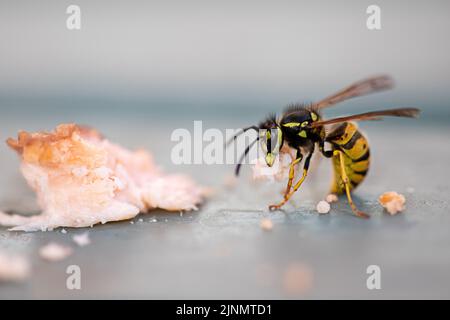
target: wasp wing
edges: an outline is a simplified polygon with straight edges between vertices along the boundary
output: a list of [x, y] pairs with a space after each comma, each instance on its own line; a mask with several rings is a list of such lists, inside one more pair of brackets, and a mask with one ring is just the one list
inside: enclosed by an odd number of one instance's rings
[[384, 116], [407, 117], [411, 117], [409, 118], [417, 117], [420, 112], [420, 110], [416, 108], [400, 108], [396, 109], [391, 109], [385, 110], [375, 111], [353, 115], [341, 117], [336, 118], [327, 120], [317, 121], [310, 124], [310, 127], [316, 127], [333, 124], [340, 123], [348, 121], [354, 121], [359, 120], [357, 121], [372, 120], [379, 120]]
[[376, 76], [359, 81], [340, 91], [314, 104], [314, 108], [318, 109], [322, 109], [333, 105], [348, 99], [384, 90], [391, 89], [394, 83], [393, 79], [389, 76], [385, 75]]

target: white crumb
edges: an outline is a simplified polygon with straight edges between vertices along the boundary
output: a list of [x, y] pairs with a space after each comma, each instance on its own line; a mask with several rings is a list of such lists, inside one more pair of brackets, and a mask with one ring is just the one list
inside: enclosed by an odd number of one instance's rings
[[264, 231], [269, 231], [273, 229], [273, 222], [268, 218], [262, 218], [260, 224], [261, 229], [266, 230]]
[[72, 249], [69, 247], [57, 244], [58, 243], [50, 243], [40, 248], [39, 253], [40, 257], [46, 260], [55, 262], [56, 261], [60, 261], [66, 258], [72, 254]]
[[404, 210], [406, 200], [404, 196], [394, 191], [390, 191], [392, 192], [386, 192], [382, 194], [379, 198], [379, 202], [386, 210], [389, 214], [394, 215]]
[[90, 244], [91, 242], [89, 237], [89, 233], [87, 232], [84, 233], [75, 235], [72, 238], [73, 240], [78, 246], [82, 247]]
[[156, 218], [152, 218], [149, 222], [156, 223], [157, 221], [157, 219]]
[[133, 225], [134, 223], [134, 221], [129, 221], [131, 222], [129, 223]]
[[63, 228], [61, 231], [61, 233], [65, 234], [68, 232]]
[[320, 201], [319, 201], [316, 207], [317, 212], [320, 214], [325, 214], [329, 212], [331, 207], [330, 208], [330, 204], [326, 201], [322, 200]]
[[141, 223], [143, 222], [143, 219], [141, 218], [137, 221]]
[[328, 194], [325, 199], [325, 201], [329, 203], [333, 203], [338, 201], [338, 198], [336, 194]]
[[31, 269], [29, 261], [25, 258], [21, 256], [14, 256], [0, 253], [0, 282], [19, 282], [24, 280], [28, 278], [30, 274]]

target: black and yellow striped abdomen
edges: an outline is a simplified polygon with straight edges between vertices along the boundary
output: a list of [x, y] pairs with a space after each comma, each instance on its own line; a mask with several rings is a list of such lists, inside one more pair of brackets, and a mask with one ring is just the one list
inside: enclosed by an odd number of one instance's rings
[[[329, 134], [328, 134], [326, 139], [332, 146], [333, 150], [338, 150], [343, 152], [344, 164], [347, 175], [349, 179], [351, 190], [357, 187], [364, 179], [368, 171], [370, 162], [370, 154], [369, 145], [367, 140], [358, 129], [356, 123], [351, 122], [347, 122], [340, 125]], [[332, 182], [331, 191], [333, 193], [340, 194], [345, 193], [345, 189], [342, 178], [340, 159], [339, 155], [333, 155], [332, 160], [334, 172], [334, 181]]]

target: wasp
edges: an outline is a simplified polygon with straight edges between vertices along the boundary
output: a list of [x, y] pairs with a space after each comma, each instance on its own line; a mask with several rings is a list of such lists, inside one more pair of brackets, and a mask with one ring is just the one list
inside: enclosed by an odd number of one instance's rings
[[[289, 177], [283, 199], [279, 203], [268, 206], [270, 210], [279, 210], [301, 186], [307, 177], [311, 159], [317, 148], [325, 158], [331, 158], [334, 172], [334, 177], [331, 187], [331, 192], [338, 195], [346, 194], [350, 206], [355, 216], [363, 218], [370, 218], [367, 214], [357, 208], [351, 196], [352, 191], [363, 182], [368, 172], [370, 163], [370, 152], [368, 140], [360, 131], [355, 121], [370, 120], [379, 120], [386, 116], [405, 117], [417, 117], [421, 110], [415, 108], [402, 108], [374, 111], [331, 119], [322, 119], [322, 110], [349, 99], [392, 88], [393, 80], [389, 76], [383, 75], [368, 78], [357, 82], [316, 103], [291, 105], [286, 108], [280, 117], [272, 115], [258, 125], [250, 126], [242, 129], [231, 139], [234, 140], [241, 134], [249, 130], [254, 130], [259, 133], [256, 139], [245, 149], [235, 170], [235, 175], [239, 175], [242, 162], [256, 141], [260, 141], [264, 153], [267, 166], [271, 167], [284, 144], [293, 149], [296, 154], [289, 167]], [[295, 184], [294, 179], [296, 168], [303, 161], [302, 175]]]

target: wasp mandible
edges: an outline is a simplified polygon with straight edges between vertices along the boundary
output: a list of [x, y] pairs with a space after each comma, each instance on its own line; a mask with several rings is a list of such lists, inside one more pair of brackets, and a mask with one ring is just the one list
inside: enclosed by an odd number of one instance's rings
[[[258, 125], [243, 128], [233, 139], [234, 140], [241, 134], [249, 130], [259, 131], [258, 137], [245, 150], [236, 167], [235, 174], [239, 175], [242, 161], [256, 141], [261, 141], [265, 154], [265, 162], [270, 168], [274, 163], [275, 159], [284, 143], [296, 151], [295, 159], [290, 163], [288, 183], [281, 202], [269, 206], [269, 210], [276, 210], [282, 207], [300, 187], [307, 176], [311, 158], [317, 147], [323, 156], [332, 159], [334, 178], [331, 189], [331, 193], [338, 194], [346, 194], [350, 207], [356, 216], [368, 219], [368, 215], [357, 208], [352, 199], [351, 192], [363, 181], [367, 174], [370, 162], [370, 153], [368, 141], [358, 128], [354, 121], [369, 120], [378, 120], [386, 116], [407, 117], [416, 117], [421, 111], [416, 108], [403, 108], [374, 111], [326, 120], [322, 119], [321, 110], [349, 99], [392, 88], [393, 80], [388, 76], [384, 75], [369, 78], [359, 81], [340, 91], [316, 103], [306, 104], [295, 104], [288, 107], [278, 119], [274, 114]], [[294, 183], [295, 169], [303, 161], [303, 170], [298, 182]], [[330, 149], [325, 151], [325, 141], [330, 145]]]

